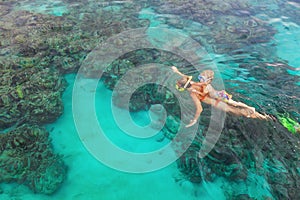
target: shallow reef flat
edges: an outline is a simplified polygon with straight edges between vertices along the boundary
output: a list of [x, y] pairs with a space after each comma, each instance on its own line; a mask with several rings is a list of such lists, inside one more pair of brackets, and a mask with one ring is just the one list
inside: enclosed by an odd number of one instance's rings
[[[186, 181], [196, 188], [200, 185], [214, 183], [221, 178], [225, 180], [221, 188], [226, 199], [300, 199], [297, 190], [300, 186], [300, 141], [299, 131], [300, 107], [299, 52], [297, 48], [300, 16], [299, 3], [290, 1], [275, 1], [269, 0], [259, 4], [254, 1], [247, 0], [231, 1], [178, 0], [154, 1], [141, 0], [121, 1], [85, 1], [81, 0], [43, 1], [25, 1], [5, 0], [0, 2], [0, 178], [0, 183], [14, 183], [27, 186], [34, 194], [46, 194], [48, 198], [52, 198], [67, 180], [69, 160], [54, 149], [48, 132], [44, 127], [58, 121], [64, 112], [63, 94], [69, 86], [65, 78], [69, 74], [76, 74], [84, 62], [86, 63], [93, 53], [96, 55], [85, 72], [80, 75], [88, 79], [96, 79], [98, 73], [102, 73], [101, 82], [111, 92], [128, 71], [133, 70], [138, 73], [139, 81], [148, 83], [160, 79], [164, 80], [168, 74], [169, 67], [174, 65], [184, 72], [197, 78], [198, 72], [192, 63], [174, 52], [153, 48], [151, 32], [146, 32], [151, 28], [163, 28], [179, 35], [183, 33], [204, 49], [210, 59], [205, 59], [198, 61], [200, 68], [213, 64], [217, 67], [225, 88], [235, 99], [254, 107], [258, 111], [278, 118], [274, 121], [263, 121], [227, 115], [222, 133], [212, 151], [205, 158], [199, 159], [198, 154], [207, 133], [207, 125], [214, 122], [210, 121], [211, 108], [205, 105], [195, 139], [187, 150], [175, 163], [180, 177], [173, 180], [179, 185]], [[177, 98], [178, 94], [174, 94], [166, 87], [153, 83], [138, 88], [131, 96], [129, 108], [130, 112], [135, 113], [148, 111], [153, 105], [162, 104], [166, 110], [166, 122], [161, 131], [162, 135], [161, 141], [172, 140], [178, 132], [182, 109]], [[144, 30], [146, 37], [144, 41], [134, 40], [135, 35], [130, 35], [133, 51], [127, 52], [103, 68], [100, 58], [108, 57], [123, 51], [117, 47], [128, 43], [126, 38], [114, 37], [127, 31]], [[130, 90], [137, 82], [134, 76], [128, 78], [115, 94], [113, 105], [123, 109]], [[107, 53], [97, 57], [98, 48], [107, 41], [115, 44], [102, 51]], [[162, 66], [160, 70], [149, 67], [146, 72], [142, 66], [152, 63]], [[181, 94], [184, 102], [188, 105], [188, 95]], [[0, 190], [0, 196], [7, 193]], [[287, 128], [292, 126], [293, 133]], [[85, 199], [82, 195], [77, 199]], [[256, 194], [250, 188], [255, 188]], [[148, 46], [152, 48], [138, 48]]]

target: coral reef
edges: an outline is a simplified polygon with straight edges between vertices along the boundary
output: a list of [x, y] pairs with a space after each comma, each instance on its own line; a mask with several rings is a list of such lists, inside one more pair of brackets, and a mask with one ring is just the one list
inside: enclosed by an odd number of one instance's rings
[[13, 69], [0, 70], [0, 89], [1, 93], [0, 102], [0, 129], [4, 129], [14, 125], [28, 122], [36, 124], [42, 124], [52, 122], [58, 118], [63, 113], [63, 106], [61, 98], [62, 93], [65, 87], [65, 81], [59, 74], [57, 70], [46, 68], [43, 69], [35, 67], [36, 68], [28, 68], [12, 70]]
[[[87, 54], [95, 48], [98, 43], [117, 33], [121, 32], [129, 28], [144, 27], [148, 25], [146, 20], [140, 20], [136, 13], [142, 8], [138, 5], [124, 3], [116, 6], [108, 2], [99, 2], [73, 1], [68, 3], [68, 12], [64, 12], [60, 17], [51, 14], [26, 10], [25, 7], [19, 6], [24, 2], [10, 1], [1, 1], [0, 6], [0, 123], [0, 130], [5, 130], [1, 136], [0, 167], [1, 173], [0, 182], [16, 182], [25, 184], [37, 193], [51, 194], [60, 186], [65, 177], [66, 170], [60, 158], [51, 151], [48, 135], [45, 131], [35, 126], [19, 126], [26, 123], [31, 124], [41, 125], [55, 121], [63, 113], [63, 106], [61, 97], [66, 85], [63, 74], [76, 72]], [[119, 8], [123, 12], [118, 12]]]
[[66, 176], [66, 167], [63, 162], [61, 157], [53, 152], [48, 136], [48, 132], [45, 130], [37, 126], [23, 125], [5, 134], [0, 134], [0, 171], [1, 173], [0, 182], [15, 182], [26, 185], [32, 190], [37, 193], [50, 194], [54, 193], [57, 190], [64, 180]]
[[[176, 99], [173, 98], [173, 95], [168, 89], [157, 84], [154, 84], [157, 82], [157, 78], [161, 77], [162, 81], [165, 75], [164, 70], [159, 70], [155, 67], [147, 67], [147, 69], [143, 68], [137, 68], [134, 74], [132, 74], [126, 77], [126, 82], [115, 89], [114, 104], [120, 107], [123, 107], [123, 105], [127, 105], [124, 96], [131, 96], [129, 107], [131, 111], [148, 110], [152, 104], [160, 104], [165, 105], [166, 109], [170, 108], [174, 105], [176, 105]], [[131, 95], [132, 90], [132, 86], [139, 83], [149, 83], [144, 85], [139, 88]]]
[[[267, 62], [255, 62], [251, 63], [246, 63], [240, 64], [240, 67], [248, 70], [250, 76], [255, 77], [256, 80], [255, 83], [240, 84], [246, 90], [244, 91], [248, 91], [246, 95], [254, 99], [263, 99], [265, 105], [269, 105], [264, 108], [266, 112], [272, 114], [276, 116], [279, 113], [285, 113], [288, 111], [291, 118], [298, 120], [300, 119], [300, 100], [298, 97], [300, 93], [300, 88], [296, 84], [299, 80], [299, 76], [290, 76], [286, 71], [287, 67], [273, 67]], [[252, 90], [253, 84], [259, 86]], [[255, 104], [259, 104], [261, 102], [254, 102]], [[280, 64], [275, 62], [274, 62], [274, 64]]]
[[[0, 45], [0, 65], [1, 81], [0, 85], [1, 95], [0, 103], [1, 107], [0, 129], [4, 129], [16, 124], [27, 122], [41, 124], [52, 122], [63, 112], [63, 106], [61, 100], [61, 94], [65, 86], [61, 74], [76, 72], [85, 56], [100, 42], [115, 34], [127, 29], [146, 25], [144, 20], [139, 20], [135, 14], [140, 8], [139, 6], [132, 4], [122, 6], [124, 13], [115, 12], [106, 8], [108, 5], [101, 4], [96, 8], [94, 4], [72, 8], [69, 13], [63, 16], [56, 16], [22, 10], [13, 8], [16, 2], [11, 2], [0, 2], [0, 9], [1, 16], [0, 23], [1, 30]], [[84, 2], [78, 2], [78, 4], [87, 4]]]
[[[189, 30], [191, 36], [196, 40], [205, 46], [206, 50], [216, 53], [221, 54], [225, 53], [230, 55], [241, 54], [241, 50], [244, 53], [250, 53], [257, 49], [257, 47], [265, 49], [270, 47], [263, 47], [256, 44], [266, 43], [271, 40], [276, 31], [273, 28], [263, 21], [253, 17], [257, 12], [254, 6], [251, 6], [250, 2], [242, 1], [235, 1], [234, 3], [228, 0], [222, 1], [212, 1], [180, 0], [174, 1], [170, 0], [168, 1], [156, 1], [151, 4], [158, 13], [165, 15], [166, 23], [177, 28], [185, 29]], [[194, 21], [199, 23], [198, 27], [189, 28]], [[178, 15], [186, 19], [187, 21], [179, 20]], [[263, 51], [260, 53], [267, 53]]]
[[63, 73], [76, 72], [82, 61], [89, 52], [95, 48], [98, 43], [105, 40], [109, 37], [130, 28], [146, 26], [146, 21], [138, 19], [136, 15], [140, 7], [133, 4], [123, 6], [123, 13], [106, 10], [104, 6], [97, 7], [93, 4], [86, 4], [86, 2], [80, 2], [86, 6], [79, 6], [79, 2], [75, 8], [71, 9], [69, 14], [64, 16], [55, 16], [21, 10], [12, 9], [12, 5], [7, 5], [4, 3], [0, 3], [0, 9], [1, 17], [0, 21], [1, 33], [0, 41], [1, 47], [0, 51], [1, 61], [5, 63], [5, 67], [26, 67], [41, 66], [46, 67], [53, 66]]
[[[200, 149], [207, 130], [201, 131], [204, 126], [200, 126], [198, 134], [193, 143], [178, 161], [178, 166], [180, 170], [190, 182], [198, 183], [204, 181], [213, 181], [217, 177], [225, 177], [229, 182], [236, 183], [245, 183], [249, 185], [257, 180], [252, 180], [249, 174], [254, 173], [265, 178], [270, 186], [272, 195], [279, 199], [297, 199], [300, 197], [295, 188], [299, 188], [299, 183], [300, 147], [299, 140], [289, 133], [282, 125], [277, 122], [265, 122], [261, 120], [242, 118], [229, 115], [226, 119], [225, 125], [221, 135], [217, 143], [209, 154], [201, 160], [197, 155]], [[230, 188], [234, 191], [228, 196], [231, 198], [239, 193], [238, 189]], [[209, 120], [207, 115], [202, 120]]]

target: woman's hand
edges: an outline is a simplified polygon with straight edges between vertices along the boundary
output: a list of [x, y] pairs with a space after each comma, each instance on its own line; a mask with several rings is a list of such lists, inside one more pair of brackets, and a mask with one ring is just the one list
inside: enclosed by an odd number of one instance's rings
[[187, 128], [192, 126], [198, 121], [194, 119], [192, 120], [191, 120], [189, 124], [185, 126]]
[[173, 72], [178, 73], [179, 72], [177, 68], [178, 67], [172, 66], [171, 68]]

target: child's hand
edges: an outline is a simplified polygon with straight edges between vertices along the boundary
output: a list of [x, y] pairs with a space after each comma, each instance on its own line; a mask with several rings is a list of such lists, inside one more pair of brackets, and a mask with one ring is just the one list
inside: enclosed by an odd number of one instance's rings
[[176, 72], [174, 73], [178, 72], [178, 71], [177, 67], [173, 66], [171, 68], [173, 72]]

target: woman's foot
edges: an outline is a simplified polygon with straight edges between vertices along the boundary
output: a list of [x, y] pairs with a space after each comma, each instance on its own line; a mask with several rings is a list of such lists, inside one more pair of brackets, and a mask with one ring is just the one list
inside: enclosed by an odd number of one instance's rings
[[250, 118], [254, 113], [255, 115], [256, 111], [254, 107], [248, 107], [248, 113], [247, 117]]

